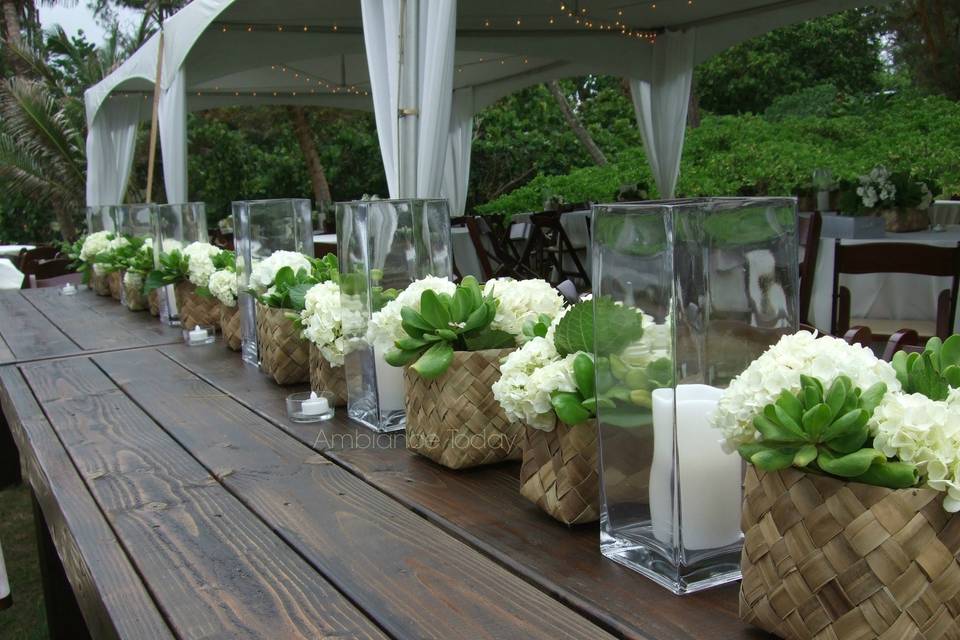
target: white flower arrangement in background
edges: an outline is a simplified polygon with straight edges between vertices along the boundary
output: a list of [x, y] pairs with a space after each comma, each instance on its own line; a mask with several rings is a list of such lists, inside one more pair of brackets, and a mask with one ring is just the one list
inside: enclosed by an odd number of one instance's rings
[[237, 303], [238, 286], [236, 273], [228, 269], [216, 270], [210, 277], [208, 286], [210, 293], [222, 304], [227, 307], [234, 307]]
[[91, 262], [96, 255], [109, 249], [110, 238], [114, 232], [106, 231], [100, 231], [88, 235], [84, 240], [80, 254], [80, 260], [87, 262]]
[[302, 269], [310, 271], [312, 266], [308, 258], [304, 255], [298, 252], [278, 250], [265, 259], [253, 264], [249, 285], [254, 291], [263, 292], [273, 285], [278, 271], [284, 267], [290, 267], [295, 273]]
[[857, 195], [861, 197], [864, 207], [871, 209], [878, 207], [890, 207], [894, 204], [897, 191], [896, 187], [891, 180], [891, 174], [885, 166], [877, 166], [868, 174], [859, 177], [860, 185], [857, 189]]
[[383, 308], [372, 314], [367, 327], [366, 336], [366, 341], [376, 349], [384, 353], [392, 349], [396, 341], [408, 337], [402, 327], [401, 309], [406, 306], [410, 307], [419, 312], [421, 297], [424, 291], [429, 290], [450, 295], [456, 291], [456, 285], [446, 277], [428, 276], [412, 283], [393, 300], [389, 301]]
[[305, 295], [305, 308], [301, 313], [300, 320], [303, 327], [303, 336], [317, 347], [324, 359], [333, 367], [343, 366], [345, 354], [349, 352], [349, 341], [350, 331], [362, 325], [362, 317], [359, 309], [342, 306], [340, 286], [332, 280], [314, 285]]
[[211, 258], [220, 253], [222, 249], [206, 242], [196, 242], [186, 246], [182, 251], [183, 255], [187, 260], [187, 271], [189, 281], [198, 287], [208, 287], [211, 275], [216, 271]]
[[573, 356], [560, 357], [552, 339], [536, 337], [526, 342], [521, 348], [509, 354], [501, 364], [501, 377], [491, 386], [494, 396], [510, 420], [523, 422], [532, 427], [546, 431], [553, 431], [556, 419], [551, 402], [551, 394], [555, 391], [575, 391], [575, 384], [573, 378]]
[[516, 280], [509, 278], [495, 278], [487, 282], [484, 287], [484, 296], [491, 295], [498, 301], [497, 313], [491, 326], [492, 329], [504, 331], [517, 337], [518, 345], [528, 340], [522, 331], [527, 322], [537, 320], [542, 316], [547, 316], [552, 320], [560, 314], [564, 307], [564, 298], [552, 285], [542, 279]]
[[125, 270], [123, 278], [123, 283], [125, 287], [132, 288], [139, 290], [142, 288], [144, 280], [143, 274], [130, 270]]

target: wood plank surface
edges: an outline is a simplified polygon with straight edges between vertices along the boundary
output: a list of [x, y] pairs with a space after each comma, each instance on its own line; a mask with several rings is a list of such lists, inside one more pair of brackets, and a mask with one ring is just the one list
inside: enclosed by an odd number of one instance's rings
[[81, 348], [67, 336], [21, 295], [20, 290], [2, 290], [0, 294], [0, 334], [16, 361], [67, 355], [81, 352]]
[[182, 336], [179, 328], [165, 325], [146, 311], [130, 312], [113, 298], [98, 296], [89, 290], [82, 290], [73, 296], [61, 296], [58, 288], [22, 289], [21, 294], [47, 319], [84, 350], [103, 350], [169, 344], [182, 341]]
[[327, 456], [446, 530], [623, 637], [682, 638], [762, 638], [769, 637], [737, 620], [737, 584], [679, 598], [647, 579], [608, 560], [599, 553], [599, 528], [594, 524], [569, 529], [550, 519], [519, 494], [519, 465], [507, 464], [456, 473], [404, 450], [402, 434], [389, 439], [373, 437], [369, 431], [356, 427], [340, 413], [331, 421], [317, 425], [297, 425], [286, 420], [283, 399], [285, 393], [254, 368], [238, 366], [235, 355], [223, 350], [200, 354], [200, 350], [177, 346], [161, 348], [162, 352], [221, 391], [254, 408], [260, 414], [307, 445], [334, 443], [332, 447], [314, 447], [325, 451]]
[[17, 369], [13, 367], [0, 368], [0, 402], [23, 456], [27, 477], [35, 495], [90, 632], [96, 638], [128, 638], [133, 640], [172, 639], [172, 634], [115, 536]]
[[[133, 563], [178, 638], [315, 638], [322, 637], [385, 638], [385, 634], [285, 543], [126, 396], [86, 357], [60, 361], [25, 364], [20, 367], [41, 407]], [[192, 429], [204, 416], [184, 416]]]
[[13, 353], [10, 349], [6, 342], [0, 334], [0, 364], [10, 363], [14, 361], [15, 357]]
[[232, 491], [393, 636], [407, 638], [605, 638], [611, 636], [551, 597], [431, 524], [361, 480], [291, 438], [269, 422], [158, 353], [117, 352], [92, 358], [120, 387]]

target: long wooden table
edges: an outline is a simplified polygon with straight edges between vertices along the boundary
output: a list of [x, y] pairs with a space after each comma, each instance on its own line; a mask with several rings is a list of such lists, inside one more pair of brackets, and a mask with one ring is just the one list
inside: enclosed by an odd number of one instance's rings
[[[58, 608], [50, 627], [55, 637], [134, 638], [291, 638], [352, 637], [387, 638], [763, 638], [738, 621], [736, 585], [680, 598], [599, 555], [597, 525], [566, 528], [545, 516], [519, 495], [516, 463], [454, 473], [405, 451], [402, 435], [377, 436], [340, 415], [324, 424], [296, 424], [285, 419], [284, 396], [299, 387], [280, 388], [221, 344], [190, 348], [180, 344], [123, 347], [91, 354], [74, 341], [76, 352], [0, 366], [0, 399], [35, 495], [44, 561], [47, 598]], [[49, 308], [43, 317], [70, 342], [92, 330]], [[12, 316], [30, 296], [0, 292], [0, 317]], [[103, 313], [108, 328], [131, 323], [134, 316], [115, 305]], [[8, 345], [25, 343], [20, 329], [0, 331]], [[88, 292], [69, 304], [99, 306]]]

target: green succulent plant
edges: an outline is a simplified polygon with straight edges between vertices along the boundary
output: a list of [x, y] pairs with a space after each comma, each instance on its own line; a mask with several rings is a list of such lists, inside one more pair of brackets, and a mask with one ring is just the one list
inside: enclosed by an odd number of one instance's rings
[[302, 268], [295, 272], [290, 266], [283, 267], [277, 271], [271, 291], [260, 296], [260, 301], [264, 304], [271, 307], [286, 309], [298, 312], [305, 308], [305, 297], [310, 288], [319, 283], [339, 280], [336, 257], [329, 253], [321, 259], [309, 259], [312, 266], [310, 270]]
[[943, 342], [935, 336], [928, 341], [922, 353], [908, 353], [901, 351], [896, 353], [891, 362], [905, 393], [920, 393], [934, 400], [945, 400], [951, 388], [960, 388], [960, 335], [955, 334]]
[[98, 254], [94, 259], [94, 263], [101, 265], [106, 273], [116, 272], [125, 268], [128, 261], [134, 258], [143, 246], [145, 242], [143, 238], [128, 236], [123, 236], [127, 239], [128, 244]]
[[509, 333], [491, 328], [497, 309], [497, 301], [492, 295], [484, 296], [477, 280], [468, 275], [457, 287], [452, 295], [428, 290], [422, 292], [419, 310], [406, 306], [401, 309], [402, 327], [408, 337], [396, 341], [395, 347], [384, 356], [388, 364], [398, 367], [409, 366], [421, 376], [429, 380], [438, 378], [448, 370], [455, 351], [475, 351], [508, 348], [516, 345], [515, 337]]
[[742, 445], [738, 450], [741, 456], [761, 470], [774, 471], [795, 467], [868, 484], [892, 488], [914, 487], [918, 479], [918, 469], [912, 464], [888, 461], [883, 453], [871, 447], [868, 421], [886, 393], [886, 384], [878, 383], [864, 391], [854, 387], [851, 380], [845, 376], [838, 377], [827, 390], [817, 378], [801, 376], [801, 389], [797, 394], [784, 390], [774, 403], [767, 405], [754, 419], [753, 424], [762, 437], [761, 441]]
[[178, 248], [166, 253], [161, 253], [159, 260], [160, 265], [158, 269], [151, 270], [145, 279], [144, 290], [147, 292], [183, 281], [188, 279], [188, 259]]

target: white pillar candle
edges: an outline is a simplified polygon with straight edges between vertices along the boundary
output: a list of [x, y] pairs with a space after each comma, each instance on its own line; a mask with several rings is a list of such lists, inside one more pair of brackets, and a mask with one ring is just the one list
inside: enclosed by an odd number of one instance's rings
[[329, 403], [326, 397], [321, 396], [317, 396], [316, 392], [311, 391], [310, 397], [301, 403], [301, 413], [305, 415], [320, 415], [329, 412]]
[[404, 398], [405, 394], [402, 368], [394, 367], [385, 362], [383, 351], [379, 348], [374, 348], [374, 357], [380, 414], [390, 411], [404, 410], [405, 406]]
[[[707, 385], [679, 385], [676, 389], [676, 427], [674, 431], [674, 389], [659, 389], [652, 392], [654, 436], [654, 452], [650, 484], [650, 506], [653, 532], [657, 539], [666, 544], [679, 544], [677, 537], [678, 529], [685, 549], [693, 550], [722, 548], [738, 541], [740, 534], [741, 489], [741, 464], [739, 456], [725, 454], [720, 446], [718, 432], [711, 427], [710, 418], [723, 391]], [[674, 460], [674, 432], [676, 437], [677, 472], [679, 481], [680, 513], [675, 513], [672, 476]]]
[[188, 334], [189, 341], [192, 343], [198, 343], [206, 341], [208, 338], [208, 334], [207, 330], [199, 326], [195, 326]]

